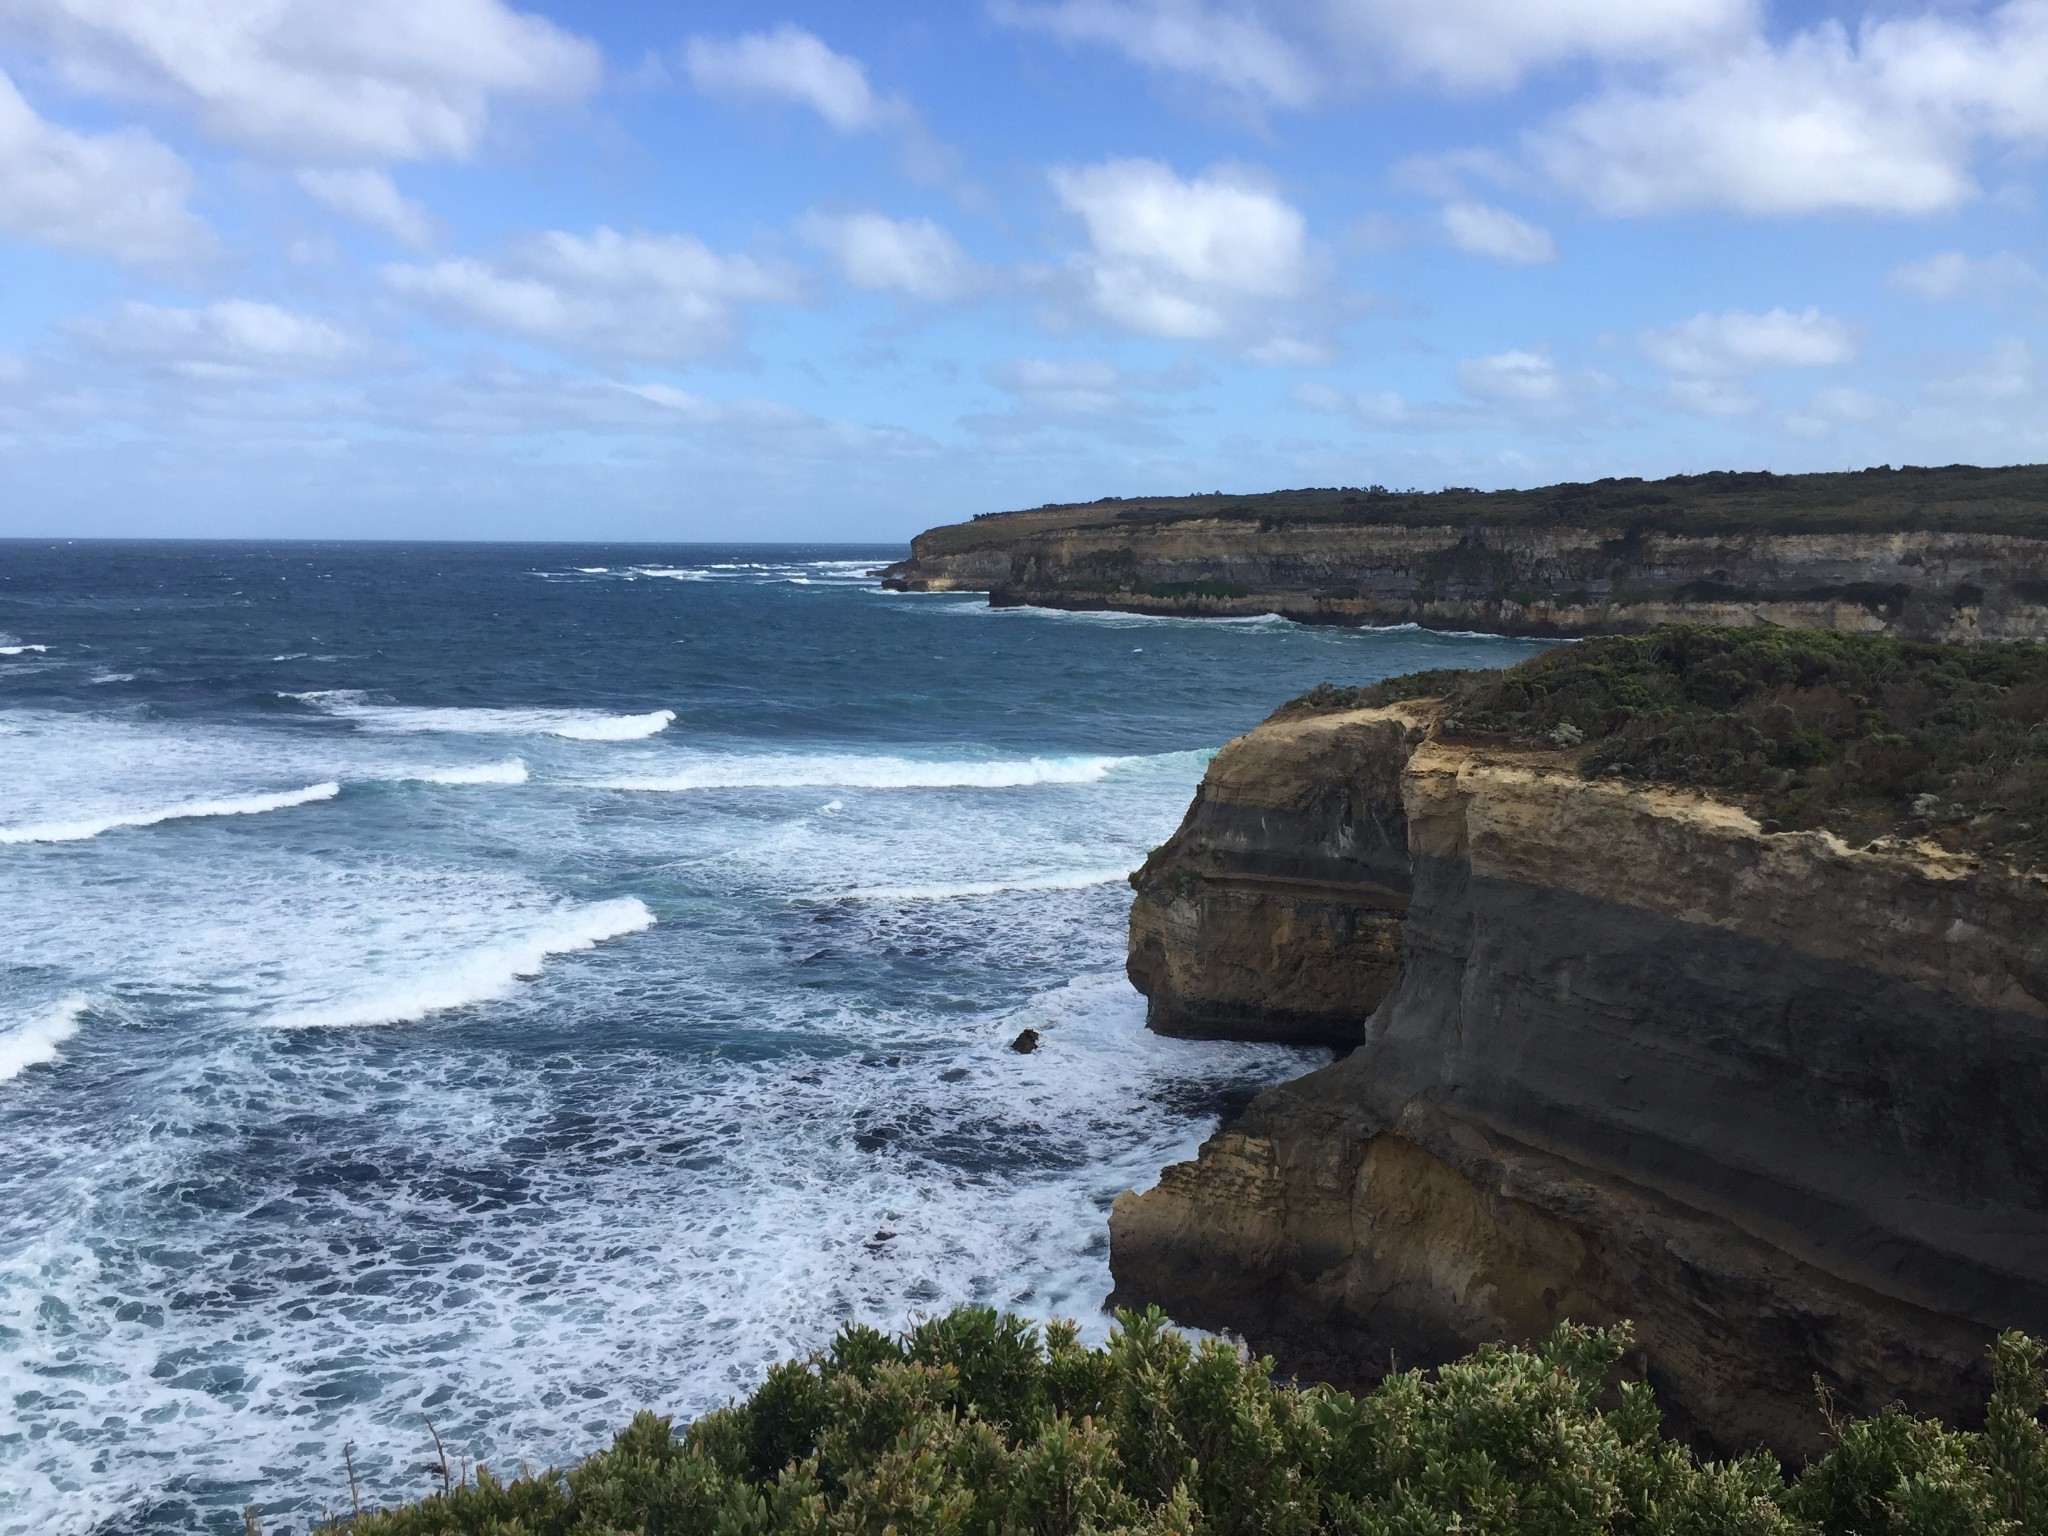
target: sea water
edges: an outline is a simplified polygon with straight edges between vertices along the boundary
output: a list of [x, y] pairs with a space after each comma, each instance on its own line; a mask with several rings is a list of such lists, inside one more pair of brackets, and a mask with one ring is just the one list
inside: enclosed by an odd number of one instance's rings
[[1315, 682], [1517, 660], [1529, 645], [1483, 637], [990, 609], [980, 596], [885, 594], [868, 573], [900, 549], [127, 544], [0, 543], [0, 1532], [240, 1531], [248, 1503], [275, 1534], [349, 1505], [344, 1447], [370, 1502], [429, 1492], [430, 1421], [451, 1455], [510, 1473], [587, 1454], [643, 1405], [685, 1417], [748, 1391], [772, 1361], [820, 1346], [849, 1317], [892, 1328], [966, 1300], [1106, 1327], [1106, 1209], [1120, 1189], [1148, 1186], [1257, 1089], [1319, 1064], [1320, 1052], [1153, 1037], [1122, 971], [1128, 872], [1175, 827], [1213, 749]]

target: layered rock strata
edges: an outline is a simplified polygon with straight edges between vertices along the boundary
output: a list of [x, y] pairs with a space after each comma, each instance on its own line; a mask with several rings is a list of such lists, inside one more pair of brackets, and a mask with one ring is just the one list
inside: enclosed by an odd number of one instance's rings
[[[1317, 738], [1342, 779], [1274, 785], [1275, 804], [1335, 804], [1356, 785], [1398, 783], [1403, 827], [1387, 826], [1370, 884], [1397, 889], [1396, 848], [1408, 863], [1401, 968], [1348, 1059], [1270, 1093], [1150, 1192], [1120, 1197], [1110, 1227], [1119, 1302], [1161, 1301], [1182, 1322], [1238, 1330], [1293, 1370], [1362, 1384], [1394, 1362], [1429, 1364], [1491, 1339], [1533, 1339], [1563, 1321], [1635, 1321], [1640, 1364], [1683, 1429], [1723, 1450], [1761, 1443], [1798, 1458], [1823, 1444], [1816, 1378], [1856, 1413], [1891, 1402], [1965, 1421], [1982, 1399], [1981, 1352], [1997, 1328], [2048, 1328], [2048, 881], [1914, 844], [1851, 849], [1827, 833], [1764, 833], [1739, 809], [1697, 796], [1580, 779], [1564, 760], [1437, 740], [1410, 706], [1266, 726], [1217, 760], [1221, 783], [1192, 811], [1174, 859], [1192, 868], [1245, 855], [1201, 846], [1205, 826], [1244, 838], [1242, 808], [1267, 792], [1247, 781], [1262, 735]], [[1142, 895], [1133, 925], [1133, 976], [1177, 980], [1168, 1018], [1201, 1014], [1203, 962], [1173, 952], [1204, 930]], [[1231, 975], [1219, 999], [1239, 1016], [1257, 1013], [1250, 983]], [[1281, 859], [1284, 830], [1275, 822], [1262, 858]], [[1282, 965], [1283, 996], [1301, 991]]]
[[1544, 636], [1625, 633], [1673, 622], [1822, 628], [1952, 641], [2048, 636], [2048, 539], [1988, 531], [1650, 532], [1622, 521], [1574, 526], [1405, 525], [1199, 517], [1126, 523], [1101, 510], [1092, 515], [1015, 512], [931, 531], [914, 540], [912, 557], [884, 573], [885, 583], [905, 591], [988, 591], [991, 603], [1197, 616], [1276, 614], [1307, 623], [1419, 626]]
[[1400, 973], [1401, 929], [1409, 903], [1410, 877], [1401, 778], [1412, 738], [1426, 726], [1428, 714], [1400, 710], [1275, 722], [1227, 744], [1212, 762], [1181, 828], [1135, 872], [1128, 974], [1147, 999], [1149, 1026], [1169, 1035], [1271, 1040], [1350, 1047], [1363, 1041], [1365, 1022]]

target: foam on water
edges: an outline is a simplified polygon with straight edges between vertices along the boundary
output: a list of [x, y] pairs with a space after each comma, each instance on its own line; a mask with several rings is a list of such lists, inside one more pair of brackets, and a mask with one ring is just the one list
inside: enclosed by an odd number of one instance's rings
[[335, 798], [340, 792], [340, 784], [330, 781], [292, 790], [185, 802], [156, 808], [119, 811], [74, 819], [0, 828], [0, 845], [84, 841], [118, 829], [149, 827], [176, 820], [263, 814]]
[[0, 656], [16, 656], [28, 653], [47, 653], [49, 646], [42, 644], [16, 644], [0, 646]]
[[[345, 1507], [344, 1443], [375, 1502], [426, 1492], [426, 1412], [459, 1457], [566, 1464], [646, 1406], [686, 1416], [751, 1388], [771, 1361], [819, 1345], [845, 1317], [889, 1327], [968, 1299], [1103, 1324], [1108, 1203], [1192, 1151], [1248, 1093], [1323, 1059], [1320, 1053], [1156, 1038], [1123, 976], [1129, 870], [1174, 829], [1214, 747], [1313, 683], [1519, 655], [1512, 642], [1118, 617], [1022, 627], [955, 623], [978, 596], [873, 604], [866, 574], [893, 553], [721, 550], [36, 549], [0, 581], [0, 621], [79, 651], [0, 670], [0, 825], [22, 831], [340, 784], [343, 792], [299, 814], [249, 815], [0, 854], [0, 1038], [25, 1065], [0, 1093], [0, 1536], [239, 1533], [251, 1502], [271, 1536], [305, 1536], [323, 1507]], [[718, 793], [615, 793], [591, 782], [642, 782]], [[119, 692], [89, 684], [95, 670], [135, 674]], [[1045, 1042], [1029, 1057], [1007, 1048], [1026, 1025]], [[1100, 626], [1154, 625], [1142, 643]]]
[[703, 757], [659, 773], [610, 777], [591, 781], [591, 787], [617, 791], [674, 792], [737, 788], [998, 789], [1101, 782], [1115, 772], [1157, 760], [1130, 756], [1038, 757], [1008, 760], [927, 760], [895, 755], [737, 755]]
[[452, 786], [479, 785], [523, 785], [529, 781], [529, 771], [524, 760], [516, 757], [505, 761], [462, 767], [424, 768], [401, 775], [407, 781]]
[[998, 607], [983, 603], [961, 604], [949, 611], [1007, 620], [1021, 619], [1048, 620], [1113, 629], [1192, 625], [1207, 631], [1269, 630], [1302, 627], [1296, 621], [1275, 613], [1224, 617], [1144, 613], [1114, 610], [1069, 609], [1025, 605]]
[[1018, 875], [1004, 880], [855, 889], [847, 892], [844, 899], [867, 901], [953, 901], [1017, 892], [1085, 890], [1092, 887], [1119, 885], [1128, 880], [1131, 872], [1128, 867]]
[[677, 718], [669, 708], [638, 714], [619, 714], [583, 709], [420, 707], [373, 703], [362, 690], [317, 690], [282, 695], [375, 731], [398, 733], [433, 733], [503, 735], [551, 735], [567, 739], [597, 742], [635, 740], [658, 734]]
[[623, 897], [551, 914], [520, 932], [440, 962], [436, 968], [391, 985], [376, 986], [320, 1004], [279, 1011], [264, 1018], [263, 1023], [280, 1028], [336, 1028], [385, 1025], [419, 1020], [433, 1014], [510, 996], [521, 980], [538, 975], [550, 957], [593, 948], [599, 943], [654, 927], [655, 917], [638, 897]]
[[54, 1062], [58, 1057], [58, 1047], [76, 1034], [90, 1000], [82, 994], [71, 994], [18, 1023], [10, 1024], [0, 1019], [0, 1084], [18, 1076], [29, 1067]]

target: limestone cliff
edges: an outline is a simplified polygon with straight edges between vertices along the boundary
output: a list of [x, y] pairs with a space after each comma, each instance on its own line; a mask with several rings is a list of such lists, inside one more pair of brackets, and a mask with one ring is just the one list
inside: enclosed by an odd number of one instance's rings
[[1958, 469], [1877, 476], [1700, 476], [1665, 482], [1615, 481], [1521, 493], [1442, 492], [1424, 496], [1326, 492], [1101, 503], [986, 516], [924, 533], [884, 580], [902, 590], [989, 592], [991, 603], [1209, 616], [1277, 613], [1305, 622], [1357, 625], [1417, 623], [1427, 627], [1562, 636], [1631, 632], [1670, 622], [1817, 627], [1922, 638], [2001, 639], [2048, 636], [2048, 475], [2037, 469]]
[[[1182, 1322], [1238, 1330], [1288, 1368], [1348, 1381], [1547, 1331], [1559, 1320], [1635, 1319], [1642, 1365], [1678, 1423], [1705, 1443], [1809, 1454], [1822, 1443], [1813, 1379], [1859, 1413], [1893, 1401], [1963, 1419], [1981, 1397], [1978, 1361], [1994, 1329], [2048, 1327], [2048, 881], [1898, 839], [1854, 849], [1827, 832], [1765, 832], [1737, 807], [1686, 793], [1580, 778], [1560, 756], [1447, 741], [1415, 705], [1263, 726], [1221, 754], [1183, 830], [1139, 875], [1131, 967], [1166, 1028], [1236, 1020], [1243, 1033], [1332, 1034], [1378, 1002], [1348, 1059], [1270, 1093], [1150, 1192], [1120, 1197], [1110, 1227], [1119, 1302], [1159, 1301]], [[1393, 911], [1408, 898], [1398, 981], [1384, 958], [1385, 925], [1359, 940], [1367, 910]], [[1277, 1014], [1261, 1027], [1254, 974], [1271, 963]]]
[[1395, 710], [1278, 721], [1227, 744], [1213, 761], [1180, 830], [1135, 873], [1128, 972], [1148, 1001], [1148, 1023], [1160, 1033], [1198, 1037], [1254, 1038], [1349, 1047], [1363, 1040], [1365, 1022], [1400, 972], [1400, 932], [1409, 901], [1410, 875], [1401, 779], [1411, 736], [1425, 727], [1427, 712]]

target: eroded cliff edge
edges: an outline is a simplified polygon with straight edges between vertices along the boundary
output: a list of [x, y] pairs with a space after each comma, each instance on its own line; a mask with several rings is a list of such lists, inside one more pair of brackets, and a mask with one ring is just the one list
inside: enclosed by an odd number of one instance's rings
[[1401, 779], [1411, 744], [1428, 725], [1428, 710], [1413, 707], [1273, 722], [1226, 745], [1213, 760], [1181, 827], [1135, 874], [1128, 974], [1148, 1000], [1148, 1024], [1163, 1034], [1353, 1046], [1363, 1041], [1365, 1022], [1400, 972], [1402, 926], [1410, 900], [1410, 867]]
[[991, 603], [1213, 617], [1277, 613], [1306, 623], [1400, 625], [1546, 636], [1629, 633], [1672, 622], [1808, 627], [1948, 640], [2048, 637], [2048, 468], [1951, 468], [1796, 476], [1728, 474], [1573, 484], [1514, 492], [1391, 493], [1381, 488], [1122, 500], [985, 515], [925, 532], [883, 579], [901, 591], [988, 591]]
[[[1822, 1442], [1814, 1379], [1859, 1413], [1899, 1398], [1915, 1410], [1967, 1418], [1982, 1389], [1978, 1363], [1995, 1329], [2048, 1327], [2048, 881], [1995, 860], [1898, 837], [1854, 848], [1828, 831], [1768, 832], [1734, 803], [1580, 773], [1569, 754], [1461, 742], [1421, 703], [1272, 722], [1220, 754], [1182, 832], [1138, 876], [1131, 965], [1165, 1026], [1257, 1016], [1255, 974], [1275, 955], [1276, 1035], [1377, 1004], [1346, 1060], [1269, 1093], [1149, 1192], [1119, 1197], [1110, 1226], [1118, 1302], [1160, 1301], [1181, 1322], [1237, 1330], [1288, 1368], [1344, 1382], [1547, 1331], [1560, 1320], [1635, 1319], [1642, 1365], [1680, 1426], [1708, 1444], [1810, 1455]], [[1357, 916], [1405, 894], [1398, 976], [1378, 956], [1385, 933], [1336, 945], [1335, 908]]]

